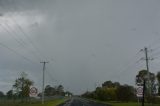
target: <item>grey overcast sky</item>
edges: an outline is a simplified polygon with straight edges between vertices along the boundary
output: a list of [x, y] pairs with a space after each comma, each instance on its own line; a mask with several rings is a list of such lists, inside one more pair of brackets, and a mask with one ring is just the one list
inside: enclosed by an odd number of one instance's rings
[[33, 80], [36, 86], [41, 90], [42, 82], [42, 65], [39, 61], [49, 61], [46, 68], [46, 85], [49, 84], [53, 86], [60, 84], [64, 85], [65, 89], [73, 92], [76, 94], [84, 93], [87, 89], [92, 90], [107, 80], [118, 81], [123, 84], [127, 84], [134, 85], [134, 78], [138, 71], [145, 68], [145, 62], [141, 61], [137, 62], [140, 58], [144, 56], [144, 52], [137, 53], [146, 46], [150, 46], [150, 49], [158, 48], [155, 51], [149, 52], [149, 56], [156, 57], [154, 61], [150, 62], [150, 71], [156, 73], [159, 69], [160, 62], [158, 58], [158, 52], [160, 52], [160, 31], [160, 0], [0, 0], [0, 68], [0, 90], [5, 92], [12, 88], [15, 79], [19, 76], [21, 72], [26, 72], [29, 78]]

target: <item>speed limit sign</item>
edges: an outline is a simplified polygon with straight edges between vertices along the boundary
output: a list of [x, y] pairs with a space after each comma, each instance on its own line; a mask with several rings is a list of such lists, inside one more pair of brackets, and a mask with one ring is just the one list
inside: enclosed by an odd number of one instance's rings
[[30, 96], [37, 96], [38, 92], [38, 89], [35, 87], [31, 87], [30, 90]]
[[136, 93], [137, 97], [142, 97], [143, 95], [143, 86], [137, 86], [136, 89]]

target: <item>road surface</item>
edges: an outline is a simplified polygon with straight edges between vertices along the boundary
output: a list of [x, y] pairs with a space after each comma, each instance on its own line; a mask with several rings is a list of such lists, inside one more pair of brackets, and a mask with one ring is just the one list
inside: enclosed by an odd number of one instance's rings
[[58, 106], [109, 106], [111, 105], [107, 105], [105, 104], [99, 103], [92, 101], [91, 101], [77, 97], [74, 97], [72, 98], [64, 104]]

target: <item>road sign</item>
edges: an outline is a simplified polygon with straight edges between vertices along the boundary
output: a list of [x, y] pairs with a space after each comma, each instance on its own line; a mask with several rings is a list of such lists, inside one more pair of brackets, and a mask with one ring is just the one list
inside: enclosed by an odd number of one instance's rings
[[36, 97], [38, 94], [38, 89], [35, 87], [31, 87], [30, 90], [30, 96], [32, 97]]
[[157, 93], [158, 95], [159, 89], [158, 91], [159, 87], [158, 84], [154, 84], [152, 89], [152, 93], [156, 95]]
[[136, 89], [136, 93], [137, 97], [142, 97], [143, 95], [143, 86], [137, 86]]

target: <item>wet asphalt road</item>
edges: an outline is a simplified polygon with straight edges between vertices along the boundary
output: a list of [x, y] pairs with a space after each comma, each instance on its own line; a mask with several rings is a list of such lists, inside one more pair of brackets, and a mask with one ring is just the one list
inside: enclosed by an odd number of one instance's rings
[[67, 102], [64, 104], [59, 106], [111, 106], [109, 105], [103, 104], [92, 101], [91, 101], [77, 97], [74, 97], [72, 98]]

